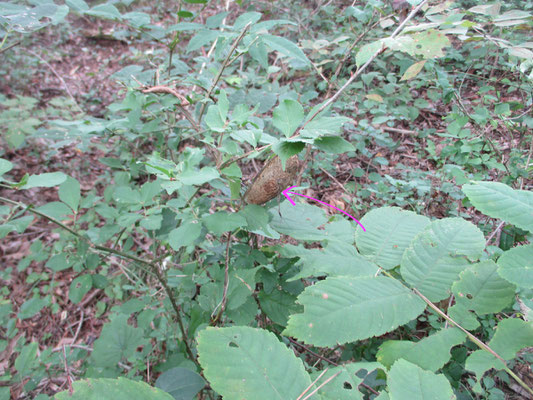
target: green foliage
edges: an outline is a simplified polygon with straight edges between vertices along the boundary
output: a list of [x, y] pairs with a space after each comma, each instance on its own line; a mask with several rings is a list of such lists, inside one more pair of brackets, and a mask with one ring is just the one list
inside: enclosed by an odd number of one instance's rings
[[264, 399], [280, 399], [295, 398], [310, 385], [311, 381], [300, 360], [270, 332], [244, 327], [233, 327], [229, 328], [209, 328], [199, 333], [198, 342], [199, 359], [204, 371], [205, 375], [215, 390], [228, 400], [245, 398]]
[[139, 382], [124, 378], [112, 379], [100, 378], [98, 379], [90, 379], [74, 382], [73, 387], [74, 394], [70, 395], [68, 391], [64, 391], [57, 394], [54, 398], [57, 400], [74, 399], [94, 400], [98, 399], [139, 400], [143, 399], [152, 400], [171, 400], [173, 397], [161, 390], [150, 386], [143, 382]]
[[[313, 11], [301, 2], [237, 3], [228, 12], [205, 0], [187, 0], [168, 6], [165, 2], [67, 0], [61, 5], [28, 1], [26, 5], [0, 3], [0, 51], [13, 71], [22, 58], [12, 48], [32, 45], [35, 37], [73, 27], [73, 17], [117, 27], [105, 38], [127, 43], [134, 56], [111, 76], [122, 88], [102, 116], [80, 115], [70, 100], [56, 98], [44, 107], [40, 98], [0, 95], [0, 127], [5, 148], [0, 157], [0, 237], [11, 239], [52, 225], [54, 233], [32, 241], [29, 251], [13, 266], [0, 271], [0, 351], [11, 352], [2, 380], [33, 394], [41, 381], [70, 373], [76, 381], [56, 399], [76, 398], [233, 399], [464, 399], [472, 390], [484, 397], [495, 396], [513, 379], [524, 386], [511, 366], [532, 361], [522, 350], [533, 345], [531, 318], [533, 310], [531, 176], [531, 89], [530, 12], [493, 4], [462, 8], [447, 3], [426, 7], [396, 35], [398, 21], [385, 2], [362, 2], [342, 8], [333, 1]], [[293, 204], [280, 198], [259, 206], [241, 201], [253, 171], [275, 154], [284, 162], [296, 155], [302, 167], [296, 185], [309, 190]], [[23, 327], [41, 323], [48, 335], [46, 320], [60, 321], [77, 341], [58, 344], [51, 334], [34, 343]], [[86, 327], [88, 318], [106, 321], [95, 340], [82, 344], [73, 326]], [[60, 148], [75, 151], [76, 159], [93, 155], [85, 164], [54, 165]], [[47, 164], [35, 174], [25, 163], [24, 155], [43, 152]], [[12, 302], [10, 291], [15, 282], [28, 290], [22, 302]], [[69, 320], [77, 307], [88, 307], [80, 322]], [[336, 208], [355, 216], [364, 227], [335, 213]], [[283, 190], [274, 176], [269, 188], [277, 194]], [[336, 206], [327, 210], [308, 198]], [[496, 382], [490, 369], [500, 371]]]

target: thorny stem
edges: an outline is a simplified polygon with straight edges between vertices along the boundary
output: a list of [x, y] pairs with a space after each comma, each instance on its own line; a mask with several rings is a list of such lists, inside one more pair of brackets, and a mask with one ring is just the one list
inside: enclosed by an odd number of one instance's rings
[[88, 243], [91, 248], [100, 251], [117, 255], [130, 260], [149, 266], [162, 286], [168, 297], [175, 312], [186, 349], [188, 355], [193, 362], [199, 366], [199, 364], [191, 349], [181, 315], [181, 310], [174, 298], [165, 278], [159, 269], [159, 266], [153, 261], [146, 260], [130, 254], [114, 249], [99, 245], [96, 245], [87, 238], [54, 218], [34, 209], [29, 205], [2, 197], [0, 197], [0, 201], [25, 209], [27, 211], [44, 218], [62, 228], [82, 240]]

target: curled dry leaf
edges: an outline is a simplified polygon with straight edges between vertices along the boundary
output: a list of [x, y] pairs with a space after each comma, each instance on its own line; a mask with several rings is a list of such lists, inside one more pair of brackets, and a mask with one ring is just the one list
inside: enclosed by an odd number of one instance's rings
[[286, 162], [284, 171], [282, 168], [280, 157], [276, 156], [268, 161], [254, 179], [244, 196], [244, 201], [248, 204], [254, 204], [261, 205], [278, 196], [281, 192], [292, 184], [298, 173], [299, 169], [299, 160], [297, 155], [290, 157]]

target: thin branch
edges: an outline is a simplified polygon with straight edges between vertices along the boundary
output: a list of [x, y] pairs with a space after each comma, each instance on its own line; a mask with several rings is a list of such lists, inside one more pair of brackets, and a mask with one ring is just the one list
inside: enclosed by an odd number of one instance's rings
[[326, 380], [324, 382], [311, 392], [305, 397], [301, 400], [306, 400], [310, 398], [312, 396], [319, 390], [332, 380], [338, 376], [342, 371], [339, 371], [333, 375]]
[[226, 305], [227, 301], [227, 295], [229, 283], [229, 254], [232, 234], [228, 231], [228, 235], [225, 256], [225, 269], [224, 278], [223, 295], [221, 301], [217, 306], [212, 314], [213, 317], [218, 307], [218, 312], [211, 322], [211, 325], [216, 325], [225, 310]]
[[36, 57], [49, 68], [52, 72], [60, 81], [64, 87], [66, 92], [79, 110], [79, 111], [84, 112], [72, 94], [68, 86], [64, 80], [53, 67], [51, 64], [50, 64], [39, 55], [31, 50], [27, 49], [23, 49], [23, 51], [25, 51]]
[[199, 123], [200, 123], [207, 104], [207, 101], [210, 97], [213, 91], [217, 85], [221, 77], [223, 72], [228, 65], [230, 60], [231, 56], [251, 25], [250, 21], [243, 29], [241, 33], [232, 45], [229, 52], [226, 57], [213, 83], [207, 93], [205, 97], [199, 113], [198, 119]]
[[[373, 55], [368, 59], [366, 63], [359, 68], [357, 70], [337, 92], [326, 101], [322, 105], [301, 127], [297, 129], [293, 137], [297, 135], [308, 124], [318, 115], [333, 103], [353, 82], [386, 48], [384, 44], [379, 49], [375, 51]], [[403, 29], [409, 20], [413, 18], [416, 13], [426, 4], [428, 0], [425, 0], [415, 8], [414, 8], [404, 21], [400, 24], [390, 37], [391, 39], [396, 37]]]
[[466, 334], [470, 340], [474, 342], [477, 346], [484, 350], [485, 350], [502, 362], [502, 366], [505, 371], [519, 384], [531, 394], [533, 395], [533, 389], [531, 388], [516, 375], [507, 365], [505, 360], [498, 354], [486, 344], [479, 339], [456, 322], [450, 317], [442, 311], [433, 303], [415, 288], [412, 288], [413, 292], [415, 293], [439, 315], [446, 320], [458, 328]]
[[103, 252], [111, 253], [140, 263], [149, 266], [151, 270], [155, 275], [160, 283], [163, 287], [167, 295], [176, 314], [177, 321], [180, 328], [187, 353], [191, 360], [192, 361], [199, 365], [198, 361], [194, 355], [188, 342], [187, 332], [186, 332], [181, 315], [181, 310], [174, 298], [165, 278], [159, 269], [159, 266], [152, 261], [146, 260], [130, 254], [128, 254], [118, 250], [105, 247], [106, 246], [96, 245], [87, 238], [67, 226], [54, 218], [34, 209], [30, 206], [26, 206], [24, 203], [18, 202], [2, 197], [0, 197], [0, 201], [20, 207], [25, 209], [25, 210], [40, 216], [66, 230], [70, 233], [83, 240], [93, 249], [99, 250]]

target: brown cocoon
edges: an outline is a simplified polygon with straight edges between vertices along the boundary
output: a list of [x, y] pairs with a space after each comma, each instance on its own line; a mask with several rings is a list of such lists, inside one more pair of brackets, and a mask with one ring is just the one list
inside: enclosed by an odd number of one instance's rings
[[279, 157], [275, 156], [266, 163], [262, 169], [254, 179], [253, 182], [244, 195], [244, 201], [248, 204], [255, 204], [260, 205], [265, 203], [279, 195], [284, 190], [292, 184], [298, 173], [299, 169], [299, 158], [295, 155], [287, 160], [285, 164], [285, 170], [282, 169], [281, 161]]

